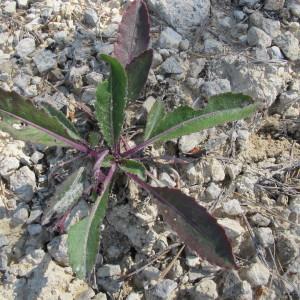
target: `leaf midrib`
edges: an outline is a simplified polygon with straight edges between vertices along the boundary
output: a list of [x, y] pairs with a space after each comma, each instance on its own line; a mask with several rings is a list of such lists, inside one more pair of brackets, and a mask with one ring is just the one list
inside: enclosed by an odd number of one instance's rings
[[149, 142], [154, 140], [159, 139], [165, 135], [167, 135], [180, 128], [202, 118], [203, 118], [203, 120], [207, 119], [210, 117], [216, 116], [216, 115], [228, 112], [233, 112], [231, 113], [242, 111], [240, 110], [245, 110], [245, 112], [248, 110], [250, 112], [255, 109], [256, 106], [253, 104], [243, 108], [238, 108], [226, 110], [216, 111], [218, 112], [213, 112], [197, 116], [187, 120], [181, 122], [180, 124], [174, 125], [170, 128], [166, 129], [166, 130], [154, 136], [148, 140]]

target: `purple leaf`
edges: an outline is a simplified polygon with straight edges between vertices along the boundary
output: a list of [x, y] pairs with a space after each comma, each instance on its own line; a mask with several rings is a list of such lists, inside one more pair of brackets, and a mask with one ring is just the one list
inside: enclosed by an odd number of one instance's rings
[[208, 213], [206, 209], [197, 203], [196, 200], [178, 190], [164, 187], [152, 187], [134, 175], [126, 174], [143, 188], [152, 194], [156, 198], [161, 209], [160, 211], [167, 222], [185, 243], [200, 256], [206, 258], [209, 262], [225, 268], [236, 268], [236, 266], [230, 243], [223, 228], [218, 224], [216, 219]]
[[153, 51], [154, 50], [150, 49], [142, 53], [142, 54], [135, 58], [127, 65], [126, 70], [128, 78], [128, 99], [131, 100], [136, 100], [138, 97], [141, 91], [146, 83], [150, 69], [152, 64], [153, 56]]
[[124, 14], [121, 23], [119, 27], [119, 31], [117, 41], [114, 47], [114, 56], [125, 66], [130, 63], [133, 59], [143, 53], [148, 47], [150, 39], [150, 26], [148, 10], [146, 5], [143, 0], [134, 0], [130, 5]]

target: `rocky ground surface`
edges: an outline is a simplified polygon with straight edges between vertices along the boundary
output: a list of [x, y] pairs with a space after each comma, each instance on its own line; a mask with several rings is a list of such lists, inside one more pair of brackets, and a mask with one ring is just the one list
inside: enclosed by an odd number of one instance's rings
[[[172, 299], [237, 299], [241, 300], [299, 299], [300, 281], [299, 233], [300, 195], [300, 79], [299, 74], [300, 0], [148, 0], [152, 19], [151, 35], [155, 54], [153, 66], [146, 88], [138, 102], [130, 106], [127, 117], [126, 132], [135, 141], [154, 99], [161, 99], [170, 110], [183, 103], [200, 108], [209, 96], [228, 91], [242, 92], [251, 96], [264, 107], [251, 119], [208, 130], [167, 143], [159, 148], [146, 150], [153, 155], [175, 155], [181, 158], [194, 156], [195, 160], [187, 165], [159, 164], [151, 166], [151, 171], [166, 185], [180, 188], [186, 193], [192, 195], [216, 216], [231, 239], [240, 270], [224, 270], [209, 264], [186, 249], [164, 223], [150, 197], [131, 183], [121, 177], [111, 197], [110, 205], [103, 229], [101, 251], [92, 281], [88, 284], [74, 277], [68, 261], [65, 235], [72, 224], [89, 213], [90, 204], [83, 198], [71, 212], [65, 223], [65, 234], [60, 234], [41, 224], [41, 217], [54, 188], [68, 174], [68, 165], [53, 176], [52, 167], [74, 156], [74, 152], [58, 148], [50, 149], [13, 140], [6, 133], [0, 132], [0, 299], [48, 300], [91, 299], [163, 300]], [[88, 127], [80, 111], [82, 104], [93, 105], [96, 85], [107, 76], [107, 67], [96, 57], [100, 53], [111, 53], [117, 30], [126, 1], [42, 0], [1, 0], [0, 8], [0, 86], [38, 101], [46, 101], [63, 110], [84, 131]]]

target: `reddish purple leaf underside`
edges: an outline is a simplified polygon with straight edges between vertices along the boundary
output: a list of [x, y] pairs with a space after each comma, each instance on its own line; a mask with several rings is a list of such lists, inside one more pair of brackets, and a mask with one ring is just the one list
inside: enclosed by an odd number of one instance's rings
[[207, 259], [210, 263], [227, 268], [237, 268], [232, 251], [232, 248], [223, 228], [218, 224], [216, 219], [208, 213], [206, 209], [197, 203], [196, 200], [191, 197], [186, 195], [179, 190], [167, 188], [153, 187], [147, 184], [134, 176], [127, 175], [136, 181], [139, 185], [152, 194], [156, 198], [162, 214], [165, 220], [178, 235], [180, 238], [190, 249], [195, 251], [198, 255]]
[[216, 219], [209, 214], [206, 209], [198, 204], [193, 198], [186, 195], [178, 190], [166, 188], [153, 188], [152, 193], [157, 197], [164, 198], [166, 201], [160, 201], [159, 204], [162, 208], [162, 214], [165, 220], [174, 230], [185, 243], [200, 256], [205, 258], [212, 263], [227, 268], [236, 268], [231, 246], [223, 228], [217, 223]]
[[150, 39], [150, 26], [148, 10], [146, 5], [143, 0], [134, 0], [125, 12], [122, 19], [119, 29], [117, 41], [114, 46], [114, 56], [125, 66], [131, 62], [134, 58], [138, 56], [142, 53], [148, 48]]

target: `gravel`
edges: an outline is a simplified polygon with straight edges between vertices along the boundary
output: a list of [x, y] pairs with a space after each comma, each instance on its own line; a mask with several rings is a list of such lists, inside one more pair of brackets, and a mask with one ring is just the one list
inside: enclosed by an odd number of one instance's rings
[[28, 168], [30, 167], [24, 166], [18, 170], [13, 174], [9, 177], [10, 189], [23, 200], [27, 202], [31, 200], [32, 200], [36, 186], [36, 182], [35, 173]]
[[[16, 141], [0, 130], [0, 269], [2, 273], [4, 289], [0, 289], [0, 299], [22, 298], [24, 294], [31, 299], [155, 299], [224, 299], [251, 300], [268, 287], [268, 294], [260, 295], [262, 299], [283, 299], [296, 296], [299, 283], [299, 228], [295, 226], [299, 220], [299, 197], [296, 185], [299, 156], [299, 104], [300, 82], [298, 74], [299, 46], [299, 1], [267, 0], [220, 1], [198, 0], [147, 0], [151, 14], [151, 43], [154, 50], [154, 59], [149, 79], [137, 103], [129, 103], [125, 128], [137, 130], [139, 134], [131, 136], [130, 146], [142, 142], [142, 125], [146, 123], [148, 113], [157, 99], [163, 102], [168, 112], [183, 105], [202, 109], [213, 95], [236, 91], [250, 96], [261, 106], [254, 118], [234, 122], [150, 147], [145, 153], [188, 159], [190, 163], [154, 164], [148, 169], [167, 186], [180, 189], [197, 200], [213, 214], [224, 227], [233, 246], [239, 270], [226, 270], [213, 266], [187, 249], [178, 258], [165, 278], [158, 280], [179, 250], [173, 248], [128, 281], [122, 283], [121, 276], [138, 269], [162, 251], [180, 240], [165, 224], [158, 208], [149, 196], [131, 182], [125, 182], [121, 174], [117, 179], [101, 231], [101, 248], [97, 260], [94, 286], [90, 286], [82, 280], [76, 279], [70, 268], [67, 253], [67, 233], [71, 226], [88, 215], [92, 205], [82, 197], [64, 221], [64, 233], [52, 230], [61, 217], [52, 214], [45, 227], [41, 217], [55, 188], [73, 163], [58, 169], [54, 179], [49, 173], [54, 164], [69, 160], [74, 152], [64, 148], [52, 148]], [[83, 112], [72, 113], [77, 101], [93, 107], [97, 85], [108, 78], [109, 68], [98, 58], [101, 53], [111, 55], [121, 16], [128, 1], [90, 1], [82, 7], [81, 3], [56, 0], [9, 0], [0, 3], [0, 86], [33, 99], [36, 103], [47, 102], [66, 113], [84, 135], [90, 124]], [[267, 248], [274, 250], [282, 268], [275, 269]], [[244, 217], [248, 221], [255, 238], [251, 238]]]
[[252, 286], [256, 287], [260, 286], [264, 286], [268, 284], [270, 273], [268, 268], [258, 261], [257, 263], [254, 263], [246, 269], [241, 271], [241, 277], [249, 282]]
[[174, 49], [178, 49], [180, 44], [182, 40], [182, 36], [172, 29], [173, 28], [167, 27], [166, 29], [162, 31], [160, 36], [159, 43], [160, 48]]
[[16, 47], [16, 51], [17, 55], [18, 55], [22, 58], [26, 57], [34, 52], [36, 48], [35, 41], [34, 39], [30, 38], [25, 38], [21, 40], [20, 40], [17, 46]]

